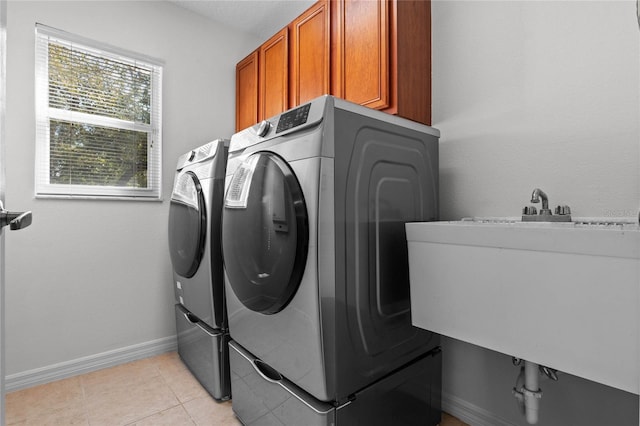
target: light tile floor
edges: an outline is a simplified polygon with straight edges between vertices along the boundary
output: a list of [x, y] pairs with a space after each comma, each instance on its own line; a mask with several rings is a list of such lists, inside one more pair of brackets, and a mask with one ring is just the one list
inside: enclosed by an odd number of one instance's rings
[[[180, 360], [176, 352], [165, 354], [10, 393], [6, 397], [6, 422], [7, 426], [20, 425], [80, 425], [103, 426], [127, 425], [148, 426], [181, 426], [194, 425], [237, 426], [241, 424], [233, 414], [230, 401], [217, 402], [205, 391]], [[442, 426], [468, 426], [455, 418], [443, 413]]]

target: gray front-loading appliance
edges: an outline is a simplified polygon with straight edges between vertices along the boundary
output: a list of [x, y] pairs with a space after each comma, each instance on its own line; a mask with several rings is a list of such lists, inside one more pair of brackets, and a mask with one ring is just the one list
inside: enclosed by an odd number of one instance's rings
[[429, 221], [438, 219], [438, 130], [329, 96], [324, 96], [233, 135], [230, 146], [223, 217], [223, 251], [229, 327], [232, 340], [230, 350], [233, 409], [244, 424], [407, 424], [436, 425], [440, 419], [440, 355], [438, 335], [411, 326], [407, 252], [404, 224], [410, 221]]
[[224, 400], [230, 398], [230, 386], [228, 352], [228, 333], [225, 303], [223, 270], [221, 250], [221, 215], [224, 191], [224, 180], [229, 141], [220, 139], [208, 143], [181, 156], [178, 160], [169, 210], [169, 247], [173, 270], [173, 284], [176, 301], [175, 312], [179, 355], [190, 370], [208, 392], [216, 399]]

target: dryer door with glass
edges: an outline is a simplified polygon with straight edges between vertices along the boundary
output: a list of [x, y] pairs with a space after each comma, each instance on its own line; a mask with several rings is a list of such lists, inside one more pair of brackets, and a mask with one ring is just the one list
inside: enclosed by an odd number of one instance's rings
[[266, 315], [274, 314], [284, 309], [295, 294], [303, 275], [308, 251], [308, 217], [302, 189], [290, 166], [278, 155], [266, 151], [253, 153], [242, 163], [232, 176], [226, 193], [223, 214], [223, 254], [229, 285], [239, 300], [248, 309]]

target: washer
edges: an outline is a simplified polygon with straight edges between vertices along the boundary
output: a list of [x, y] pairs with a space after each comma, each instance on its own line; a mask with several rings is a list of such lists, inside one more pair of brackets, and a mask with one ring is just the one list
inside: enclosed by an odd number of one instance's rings
[[169, 210], [169, 245], [172, 264], [174, 289], [176, 300], [175, 311], [178, 340], [178, 351], [181, 358], [194, 375], [214, 398], [222, 400], [229, 399], [230, 391], [228, 352], [228, 336], [224, 291], [224, 283], [221, 250], [221, 213], [224, 190], [224, 180], [229, 141], [220, 139], [206, 144], [181, 156], [178, 160]]
[[[234, 394], [234, 410], [244, 424], [259, 423], [274, 415], [283, 424], [330, 424], [340, 418], [342, 424], [365, 419], [377, 425], [398, 418], [390, 413], [414, 410], [407, 405], [406, 389], [412, 387], [423, 399], [416, 407], [416, 424], [437, 424], [440, 414], [440, 362], [438, 336], [411, 326], [407, 253], [404, 223], [438, 219], [438, 130], [326, 95], [234, 135], [230, 144], [223, 215], [223, 251], [231, 346], [232, 390]], [[310, 410], [308, 419], [296, 407], [287, 416], [283, 405], [269, 406], [268, 401], [280, 399], [255, 384], [255, 376], [303, 394], [295, 399], [327, 403], [334, 411], [320, 415], [315, 404], [300, 404]]]

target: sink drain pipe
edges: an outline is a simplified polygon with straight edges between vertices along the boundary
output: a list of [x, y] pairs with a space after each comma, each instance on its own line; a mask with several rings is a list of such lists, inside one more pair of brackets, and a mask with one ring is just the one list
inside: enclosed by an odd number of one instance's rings
[[516, 385], [513, 389], [513, 393], [519, 404], [529, 424], [536, 424], [538, 420], [539, 403], [543, 393], [539, 387], [539, 374], [540, 366], [532, 362], [513, 358], [514, 365], [519, 365], [524, 362], [517, 380]]

